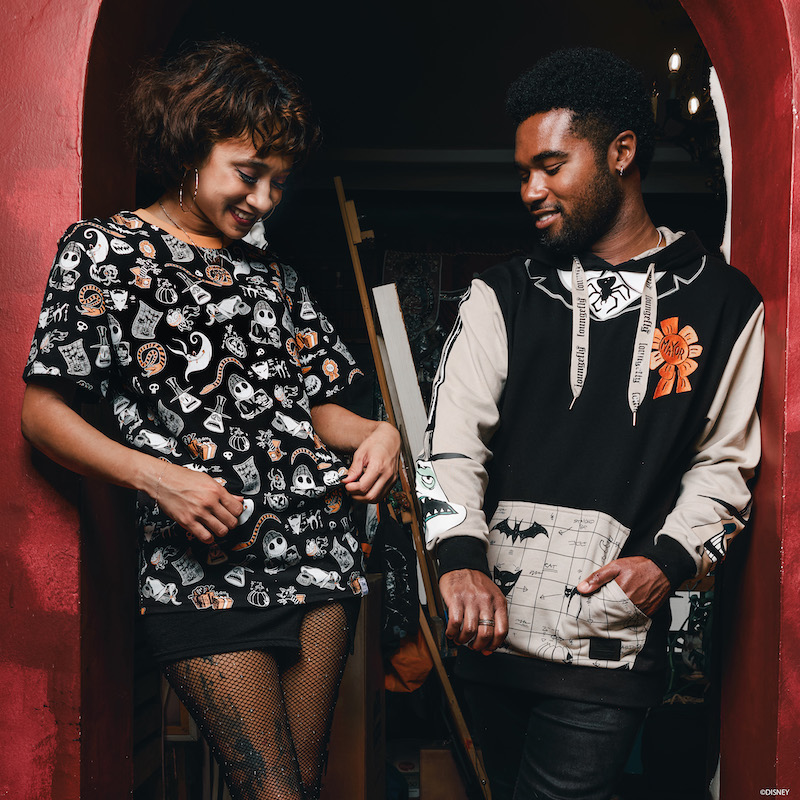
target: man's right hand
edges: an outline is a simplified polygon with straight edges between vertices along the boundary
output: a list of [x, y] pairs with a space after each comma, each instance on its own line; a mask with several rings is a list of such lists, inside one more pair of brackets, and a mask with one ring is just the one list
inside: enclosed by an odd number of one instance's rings
[[[439, 585], [442, 597], [447, 607], [448, 617], [446, 635], [457, 644], [467, 646], [474, 650], [489, 654], [502, 644], [508, 632], [508, 619], [506, 598], [494, 582], [482, 572], [468, 569], [462, 569], [446, 573], [440, 578]], [[481, 620], [492, 620], [495, 625], [481, 624]]]

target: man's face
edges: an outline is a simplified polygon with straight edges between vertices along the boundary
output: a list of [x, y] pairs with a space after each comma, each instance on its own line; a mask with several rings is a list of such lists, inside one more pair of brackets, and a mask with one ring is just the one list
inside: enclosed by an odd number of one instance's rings
[[617, 219], [622, 203], [622, 191], [605, 158], [599, 159], [594, 148], [588, 140], [575, 137], [571, 130], [572, 111], [565, 109], [556, 109], [531, 116], [518, 127], [516, 135], [515, 160], [521, 179], [521, 198], [533, 217], [542, 244], [560, 252], [574, 253], [588, 250], [611, 229]]

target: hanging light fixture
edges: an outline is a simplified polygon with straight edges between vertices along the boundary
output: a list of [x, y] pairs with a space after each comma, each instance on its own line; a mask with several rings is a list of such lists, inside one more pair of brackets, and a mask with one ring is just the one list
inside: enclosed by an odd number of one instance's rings
[[690, 116], [694, 116], [700, 108], [701, 103], [698, 97], [694, 94], [687, 100], [687, 109]]
[[680, 54], [675, 48], [668, 60], [668, 69], [671, 74], [675, 74], [679, 72], [682, 63], [682, 59]]

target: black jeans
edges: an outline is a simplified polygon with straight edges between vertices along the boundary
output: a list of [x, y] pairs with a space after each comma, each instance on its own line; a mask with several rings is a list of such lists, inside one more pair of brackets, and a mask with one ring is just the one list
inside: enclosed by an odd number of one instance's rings
[[482, 750], [494, 800], [608, 800], [622, 771], [647, 710], [642, 708], [624, 708], [555, 698], [477, 683], [464, 683], [464, 692], [473, 718], [472, 733]]

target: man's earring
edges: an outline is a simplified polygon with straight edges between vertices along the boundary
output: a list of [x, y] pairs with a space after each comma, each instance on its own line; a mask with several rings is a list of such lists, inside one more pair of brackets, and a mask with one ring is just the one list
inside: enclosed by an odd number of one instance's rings
[[619, 167], [618, 169], [618, 173], [620, 177], [622, 177], [624, 173], [624, 167]]

